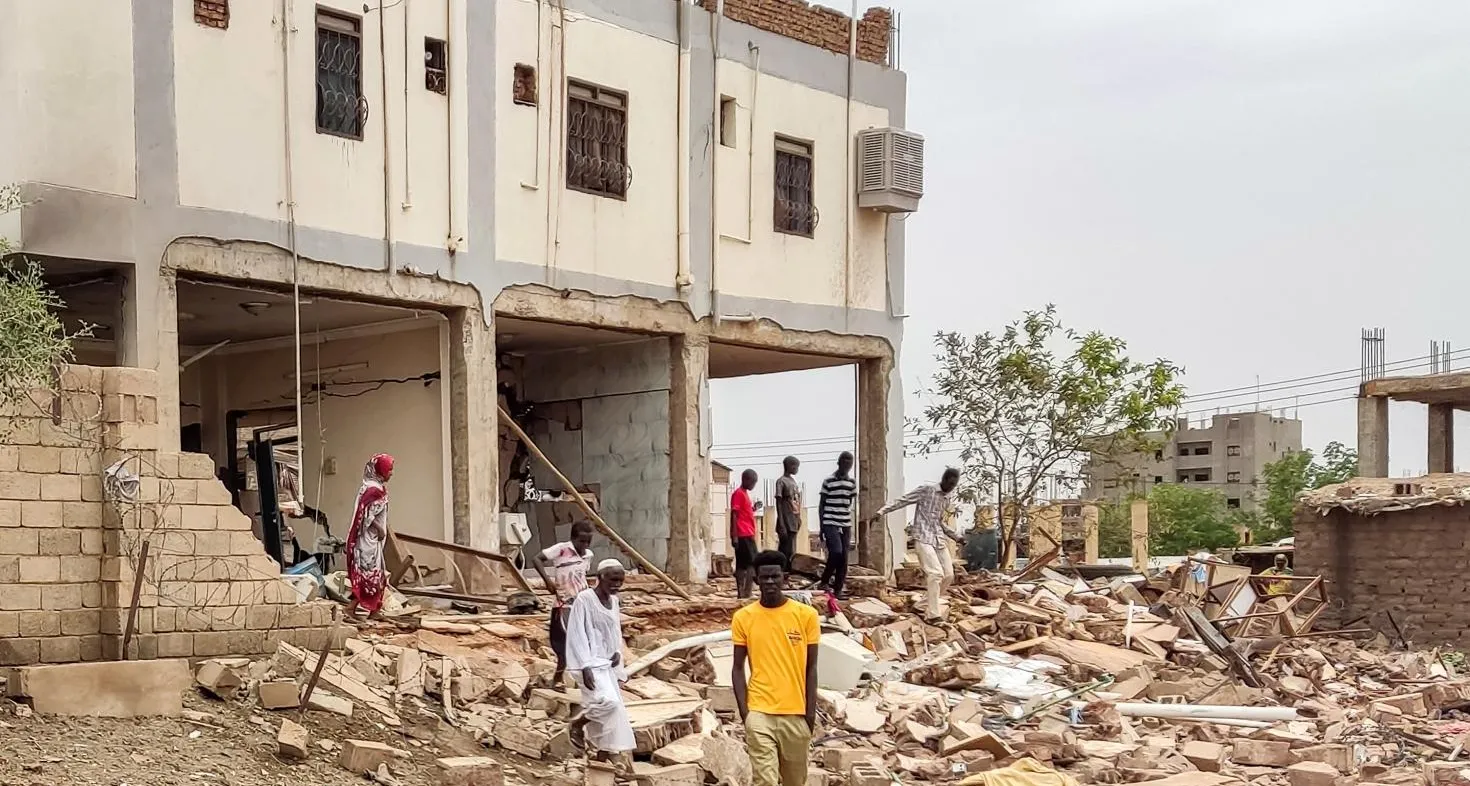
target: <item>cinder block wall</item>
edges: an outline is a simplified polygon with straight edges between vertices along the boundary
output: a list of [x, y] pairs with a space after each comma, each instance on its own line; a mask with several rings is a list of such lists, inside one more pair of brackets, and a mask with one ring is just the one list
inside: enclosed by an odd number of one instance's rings
[[[573, 483], [600, 485], [601, 514], [616, 531], [655, 564], [666, 566], [670, 531], [669, 488], [670, 478], [670, 347], [667, 339], [660, 339], [528, 355], [523, 366], [524, 394], [529, 401], [571, 403], [580, 409], [580, 417], [545, 421], [532, 436]], [[558, 488], [558, 483], [543, 466], [534, 467], [538, 484], [546, 488]], [[600, 535], [594, 545], [600, 555], [618, 556], [617, 549], [603, 544]]]
[[1464, 601], [1470, 582], [1465, 569], [1470, 556], [1466, 538], [1470, 530], [1470, 507], [1437, 505], [1372, 516], [1361, 515], [1339, 508], [1323, 514], [1299, 507], [1295, 523], [1295, 572], [1299, 575], [1320, 575], [1325, 579], [1332, 603], [1321, 624], [1323, 628], [1351, 622], [1353, 627], [1369, 626], [1395, 639], [1394, 623], [1415, 643], [1464, 645], [1470, 641], [1470, 605]]
[[[144, 542], [148, 544], [130, 658], [259, 654], [273, 651], [278, 640], [319, 648], [329, 634], [332, 603], [295, 604], [295, 593], [278, 579], [279, 571], [251, 532], [249, 519], [232, 506], [207, 454], [159, 453], [155, 372], [136, 369], [73, 366], [61, 374], [60, 393], [36, 392], [23, 405], [0, 414], [0, 666], [115, 659], [121, 646]], [[107, 469], [116, 465], [124, 471], [109, 478]]]

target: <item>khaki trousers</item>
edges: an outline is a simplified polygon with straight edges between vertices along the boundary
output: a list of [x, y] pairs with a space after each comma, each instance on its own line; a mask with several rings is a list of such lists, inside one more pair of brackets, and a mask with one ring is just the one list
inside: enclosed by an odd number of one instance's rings
[[926, 616], [932, 619], [941, 615], [941, 600], [944, 590], [954, 581], [954, 569], [949, 549], [944, 544], [937, 548], [924, 544], [916, 544], [915, 548], [922, 570], [926, 576], [927, 602]]
[[805, 786], [808, 776], [808, 763], [812, 732], [803, 716], [789, 715], [771, 715], [750, 711], [745, 722], [746, 736], [749, 756], [752, 768], [752, 786]]

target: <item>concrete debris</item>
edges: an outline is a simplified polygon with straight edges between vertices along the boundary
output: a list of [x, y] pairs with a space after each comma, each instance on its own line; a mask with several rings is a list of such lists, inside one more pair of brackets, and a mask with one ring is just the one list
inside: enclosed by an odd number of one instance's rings
[[[1024, 575], [962, 574], [948, 591], [946, 619], [925, 622], [922, 581], [911, 591], [880, 583], [845, 605], [816, 592], [793, 590], [791, 598], [814, 605], [826, 621], [820, 647], [817, 724], [808, 786], [887, 786], [896, 782], [1006, 786], [1143, 783], [1159, 786], [1470, 786], [1470, 677], [1462, 657], [1448, 652], [1408, 650], [1331, 633], [1213, 622], [1231, 614], [1188, 563], [1167, 573], [1082, 580], [1051, 566]], [[580, 694], [569, 679], [558, 682], [542, 615], [455, 612], [447, 602], [426, 610], [409, 607], [390, 624], [370, 624], [341, 652], [327, 655], [300, 724], [284, 721], [278, 738], [283, 756], [306, 756], [312, 745], [307, 728], [325, 712], [368, 719], [422, 749], [414, 735], [424, 717], [471, 738], [486, 750], [423, 750], [448, 785], [518, 782], [525, 771], [553, 773], [545, 783], [608, 782], [646, 786], [751, 786], [751, 769], [730, 678], [733, 654], [727, 625], [739, 602], [719, 595], [729, 583], [696, 588], [689, 602], [663, 592], [645, 577], [630, 576], [623, 607], [629, 678], [623, 691], [635, 734], [632, 770], [613, 772], [586, 765], [569, 727], [580, 711]], [[283, 643], [273, 658], [255, 663], [205, 661], [194, 680], [210, 696], [287, 710], [318, 666], [318, 653]], [[346, 740], [334, 754], [345, 770], [386, 783], [404, 776], [393, 760], [406, 752], [362, 740]], [[1216, 565], [1235, 593], [1248, 579]]]
[[309, 730], [300, 724], [290, 719], [283, 719], [277, 736], [278, 750], [282, 757], [297, 759], [305, 759], [309, 757], [311, 737]]

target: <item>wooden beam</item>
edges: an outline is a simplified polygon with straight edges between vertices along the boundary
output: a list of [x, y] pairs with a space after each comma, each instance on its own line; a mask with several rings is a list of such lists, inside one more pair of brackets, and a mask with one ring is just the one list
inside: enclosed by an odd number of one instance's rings
[[467, 546], [394, 531], [391, 536], [405, 543], [435, 548], [450, 552], [482, 558], [507, 567], [509, 572], [524, 591], [535, 593], [530, 585], [515, 567], [513, 561], [504, 555], [486, 551]]
[[692, 597], [675, 581], [654, 565], [613, 530], [591, 506], [575, 486], [538, 447], [502, 406], [498, 406], [500, 421], [510, 429], [514, 435], [524, 443], [530, 453], [551, 471], [600, 532], [617, 546], [645, 571], [659, 578], [673, 593], [686, 600]]

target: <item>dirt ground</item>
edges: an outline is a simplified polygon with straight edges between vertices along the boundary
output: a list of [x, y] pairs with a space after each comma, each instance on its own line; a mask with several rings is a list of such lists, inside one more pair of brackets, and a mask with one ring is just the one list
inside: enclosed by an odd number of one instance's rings
[[[172, 718], [118, 719], [42, 717], [5, 699], [0, 706], [0, 786], [196, 786], [227, 783], [236, 786], [322, 786], [370, 782], [339, 767], [337, 762], [344, 739], [362, 739], [388, 743], [411, 755], [390, 765], [394, 779], [403, 786], [436, 786], [441, 782], [435, 760], [440, 757], [474, 755], [495, 757], [505, 763], [506, 782], [554, 782], [564, 766], [523, 760], [487, 748], [435, 717], [403, 710], [404, 731], [387, 729], [375, 721], [373, 713], [359, 706], [350, 719], [324, 712], [308, 712], [304, 724], [313, 734], [312, 757], [302, 763], [277, 756], [276, 732], [281, 718], [295, 716], [253, 709], [240, 703], [214, 700], [192, 690], [185, 693], [185, 708], [213, 716], [207, 724]], [[330, 753], [317, 742], [322, 739], [335, 743]]]

